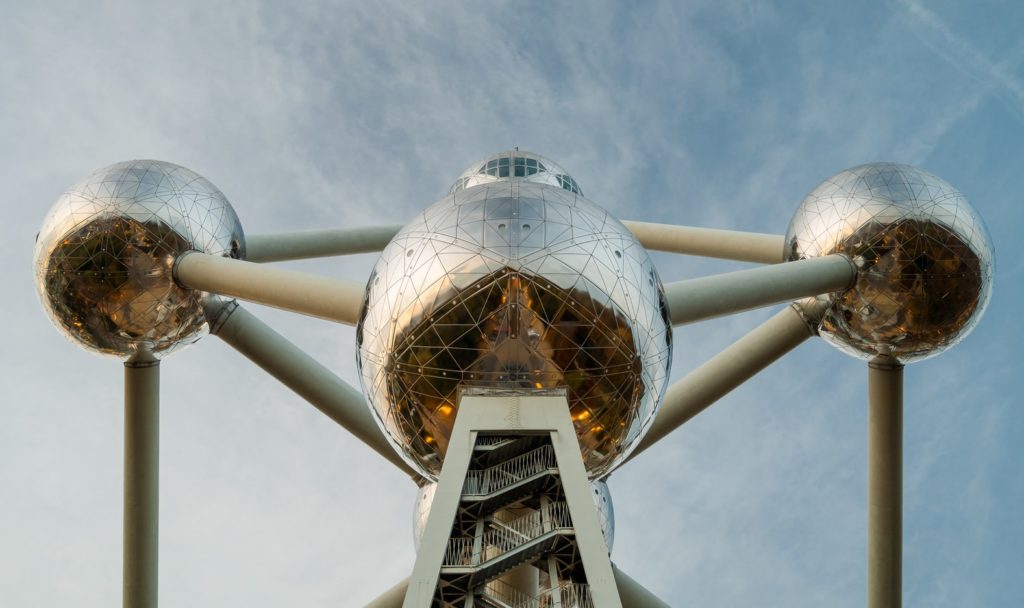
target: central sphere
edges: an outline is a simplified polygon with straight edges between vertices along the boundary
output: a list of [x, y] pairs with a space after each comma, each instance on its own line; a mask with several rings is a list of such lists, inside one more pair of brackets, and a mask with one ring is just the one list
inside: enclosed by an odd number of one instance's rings
[[565, 388], [586, 468], [592, 479], [604, 475], [623, 459], [647, 429], [664, 392], [671, 358], [671, 330], [661, 282], [645, 249], [620, 222], [582, 196], [574, 179], [550, 160], [515, 150], [477, 162], [457, 180], [450, 195], [428, 208], [393, 237], [370, 276], [357, 333], [359, 363], [364, 390], [384, 430], [402, 455], [431, 480], [439, 475], [458, 408], [459, 390], [469, 387], [528, 390]]

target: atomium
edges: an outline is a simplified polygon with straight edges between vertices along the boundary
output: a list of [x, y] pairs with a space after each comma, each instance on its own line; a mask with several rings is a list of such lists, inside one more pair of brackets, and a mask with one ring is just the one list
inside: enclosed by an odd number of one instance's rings
[[574, 179], [553, 162], [535, 155], [515, 150], [474, 163], [456, 182], [448, 195], [403, 228], [386, 247], [371, 274], [357, 330], [358, 358], [365, 392], [384, 430], [405, 458], [430, 479], [437, 479], [457, 412], [459, 391], [470, 386], [527, 390], [565, 387], [585, 464], [592, 478], [600, 477], [620, 462], [647, 428], [664, 391], [671, 357], [671, 333], [661, 282], [649, 256], [630, 231], [600, 207], [583, 198]]
[[96, 171], [67, 190], [49, 211], [37, 238], [34, 261], [38, 293], [51, 320], [65, 336], [92, 352], [126, 358], [143, 349], [161, 357], [199, 339], [208, 326], [201, 304], [203, 294], [177, 285], [171, 268], [177, 256], [190, 250], [237, 258], [245, 257], [244, 233], [235, 212], [221, 192], [206, 179], [185, 168], [163, 161], [139, 160], [115, 164]]
[[[366, 285], [243, 262], [247, 247], [236, 215], [217, 188], [188, 169], [156, 161], [133, 161], [104, 168], [71, 188], [55, 205], [36, 240], [35, 271], [41, 299], [59, 330], [88, 349], [129, 359], [125, 368], [125, 594], [156, 596], [157, 520], [159, 362], [135, 355], [164, 355], [198, 339], [208, 327], [204, 306], [217, 318], [213, 331], [409, 475], [420, 485], [413, 521], [418, 553], [412, 575], [373, 605], [433, 605], [548, 605], [660, 605], [660, 601], [612, 566], [607, 556], [614, 542], [614, 511], [605, 478], [622, 462], [648, 448], [815, 333], [851, 355], [874, 360], [868, 367], [868, 557], [868, 594], [880, 605], [899, 605], [900, 589], [903, 364], [937, 354], [962, 340], [979, 320], [992, 290], [993, 250], [984, 225], [962, 195], [938, 177], [911, 167], [881, 162], [842, 171], [808, 194], [784, 236], [634, 222], [621, 223], [585, 197], [574, 177], [548, 159], [516, 150], [485, 158], [464, 171], [444, 197], [400, 230], [390, 226], [269, 235], [249, 239], [253, 258], [265, 262], [384, 249]], [[365, 397], [232, 301], [212, 300], [213, 295], [238, 298], [356, 325], [357, 360]], [[672, 352], [672, 322], [680, 324], [807, 297], [781, 311], [665, 391]], [[645, 248], [773, 265], [663, 285]], [[824, 260], [778, 265], [815, 256]], [[446, 457], [451, 468], [438, 481]]]
[[[601, 531], [609, 554], [613, 550], [615, 535], [615, 522], [614, 507], [610, 491], [605, 480], [595, 480], [591, 482], [593, 502], [597, 511]], [[425, 529], [438, 484], [434, 482], [428, 482], [419, 487], [413, 511], [413, 534], [415, 550], [419, 551], [421, 538]]]
[[841, 253], [850, 257], [859, 267], [855, 285], [846, 291], [818, 296], [828, 306], [817, 329], [825, 340], [849, 354], [866, 359], [885, 354], [905, 363], [933, 356], [962, 340], [978, 322], [991, 294], [993, 271], [993, 250], [984, 223], [962, 194], [943, 180], [918, 168], [890, 163], [874, 163], [851, 168], [828, 179], [806, 196], [790, 223], [786, 237], [789, 260]]

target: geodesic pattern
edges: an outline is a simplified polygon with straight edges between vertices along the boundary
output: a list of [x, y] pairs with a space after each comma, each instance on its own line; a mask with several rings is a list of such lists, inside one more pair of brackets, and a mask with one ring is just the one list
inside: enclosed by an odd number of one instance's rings
[[[591, 493], [598, 516], [599, 523], [609, 554], [613, 550], [615, 535], [615, 523], [614, 508], [609, 488], [605, 480], [592, 480], [592, 493]], [[437, 482], [429, 482], [419, 487], [413, 511], [413, 524], [414, 546], [417, 553], [419, 550], [422, 536], [426, 526], [437, 486]]]
[[237, 216], [221, 192], [210, 181], [183, 167], [162, 161], [138, 160], [119, 163], [100, 169], [65, 191], [50, 211], [37, 238], [34, 263], [37, 287], [45, 308], [57, 328], [69, 338], [91, 351], [126, 358], [142, 348], [160, 357], [197, 340], [207, 329], [201, 302], [203, 294], [175, 284], [171, 269], [177, 256], [188, 250], [239, 258], [244, 257], [244, 235]]
[[586, 468], [592, 478], [601, 476], [625, 457], [650, 423], [666, 384], [671, 354], [671, 333], [661, 283], [646, 251], [626, 228], [596, 205], [558, 186], [509, 180], [461, 190], [435, 204], [399, 232], [386, 249], [372, 272], [357, 334], [359, 364], [365, 393], [389, 438], [409, 462], [432, 480], [439, 474], [456, 415], [459, 389], [470, 386], [539, 389], [565, 387]]
[[906, 363], [935, 355], [964, 339], [980, 318], [990, 296], [993, 273], [993, 249], [983, 222], [961, 193], [936, 176], [911, 166], [876, 162], [846, 170], [825, 181], [805, 198], [790, 224], [786, 238], [789, 260], [843, 253], [853, 259], [860, 269], [854, 286], [846, 291], [821, 296], [829, 305], [818, 327], [822, 337], [845, 352], [866, 359], [882, 353]]

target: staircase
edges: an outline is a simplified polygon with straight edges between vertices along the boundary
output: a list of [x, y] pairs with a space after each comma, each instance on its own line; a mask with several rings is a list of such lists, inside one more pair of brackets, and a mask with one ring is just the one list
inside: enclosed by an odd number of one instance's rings
[[500, 581], [494, 581], [484, 586], [476, 598], [475, 604], [487, 608], [551, 608], [557, 604], [564, 608], [595, 608], [588, 586], [569, 582], [563, 583], [556, 588], [543, 591], [538, 596], [530, 596], [521, 592], [513, 587]]
[[[569, 509], [563, 495], [557, 463], [549, 435], [504, 436], [500, 435], [481, 435], [477, 439], [462, 489], [460, 502], [440, 570], [434, 605], [443, 607], [528, 608], [594, 608], [575, 546], [575, 531]], [[531, 594], [502, 582], [501, 577], [524, 564], [540, 569], [535, 575], [540, 584]]]

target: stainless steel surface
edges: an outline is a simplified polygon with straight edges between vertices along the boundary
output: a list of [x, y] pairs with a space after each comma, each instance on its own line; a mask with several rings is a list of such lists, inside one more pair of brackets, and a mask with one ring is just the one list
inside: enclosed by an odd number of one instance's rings
[[671, 356], [671, 334], [660, 279], [646, 251], [623, 225], [597, 206], [563, 187], [469, 172], [481, 185], [463, 187], [426, 210], [397, 234], [371, 273], [357, 334], [363, 390], [397, 448], [428, 477], [437, 477], [455, 418], [459, 389], [474, 386], [537, 388], [566, 387], [586, 467], [592, 477], [602, 476], [622, 460], [646, 429], [664, 390]]
[[935, 355], [962, 340], [976, 325], [990, 297], [994, 269], [992, 244], [982, 220], [961, 193], [940, 178], [914, 167], [889, 163], [875, 163], [855, 167], [831, 177], [806, 196], [791, 222], [785, 238], [790, 261], [844, 252], [861, 267], [854, 287], [821, 297], [830, 305], [818, 327], [821, 337], [849, 354], [865, 359], [887, 354], [905, 363]]
[[159, 362], [144, 350], [126, 361], [124, 373], [124, 486], [123, 535], [123, 608], [156, 608], [158, 598], [159, 479]]
[[903, 366], [890, 357], [878, 356], [869, 363], [868, 378], [868, 558], [867, 568], [868, 588], [868, 608], [900, 608], [902, 601], [902, 509], [903, 471], [902, 452], [903, 430]]
[[596, 480], [592, 482], [592, 490], [595, 507], [597, 509], [601, 531], [605, 539], [609, 554], [612, 552], [614, 546], [615, 532], [615, 522], [614, 507], [610, 491], [605, 480]]
[[239, 220], [223, 194], [208, 180], [185, 168], [163, 161], [139, 160], [120, 163], [100, 169], [68, 189], [50, 210], [37, 237], [34, 258], [35, 277], [40, 298], [53, 323], [68, 338], [93, 352], [125, 358], [142, 349], [160, 357], [199, 339], [207, 329], [200, 301], [203, 294], [178, 286], [171, 277], [173, 260], [184, 251], [197, 250], [216, 256], [245, 257], [244, 235]]

